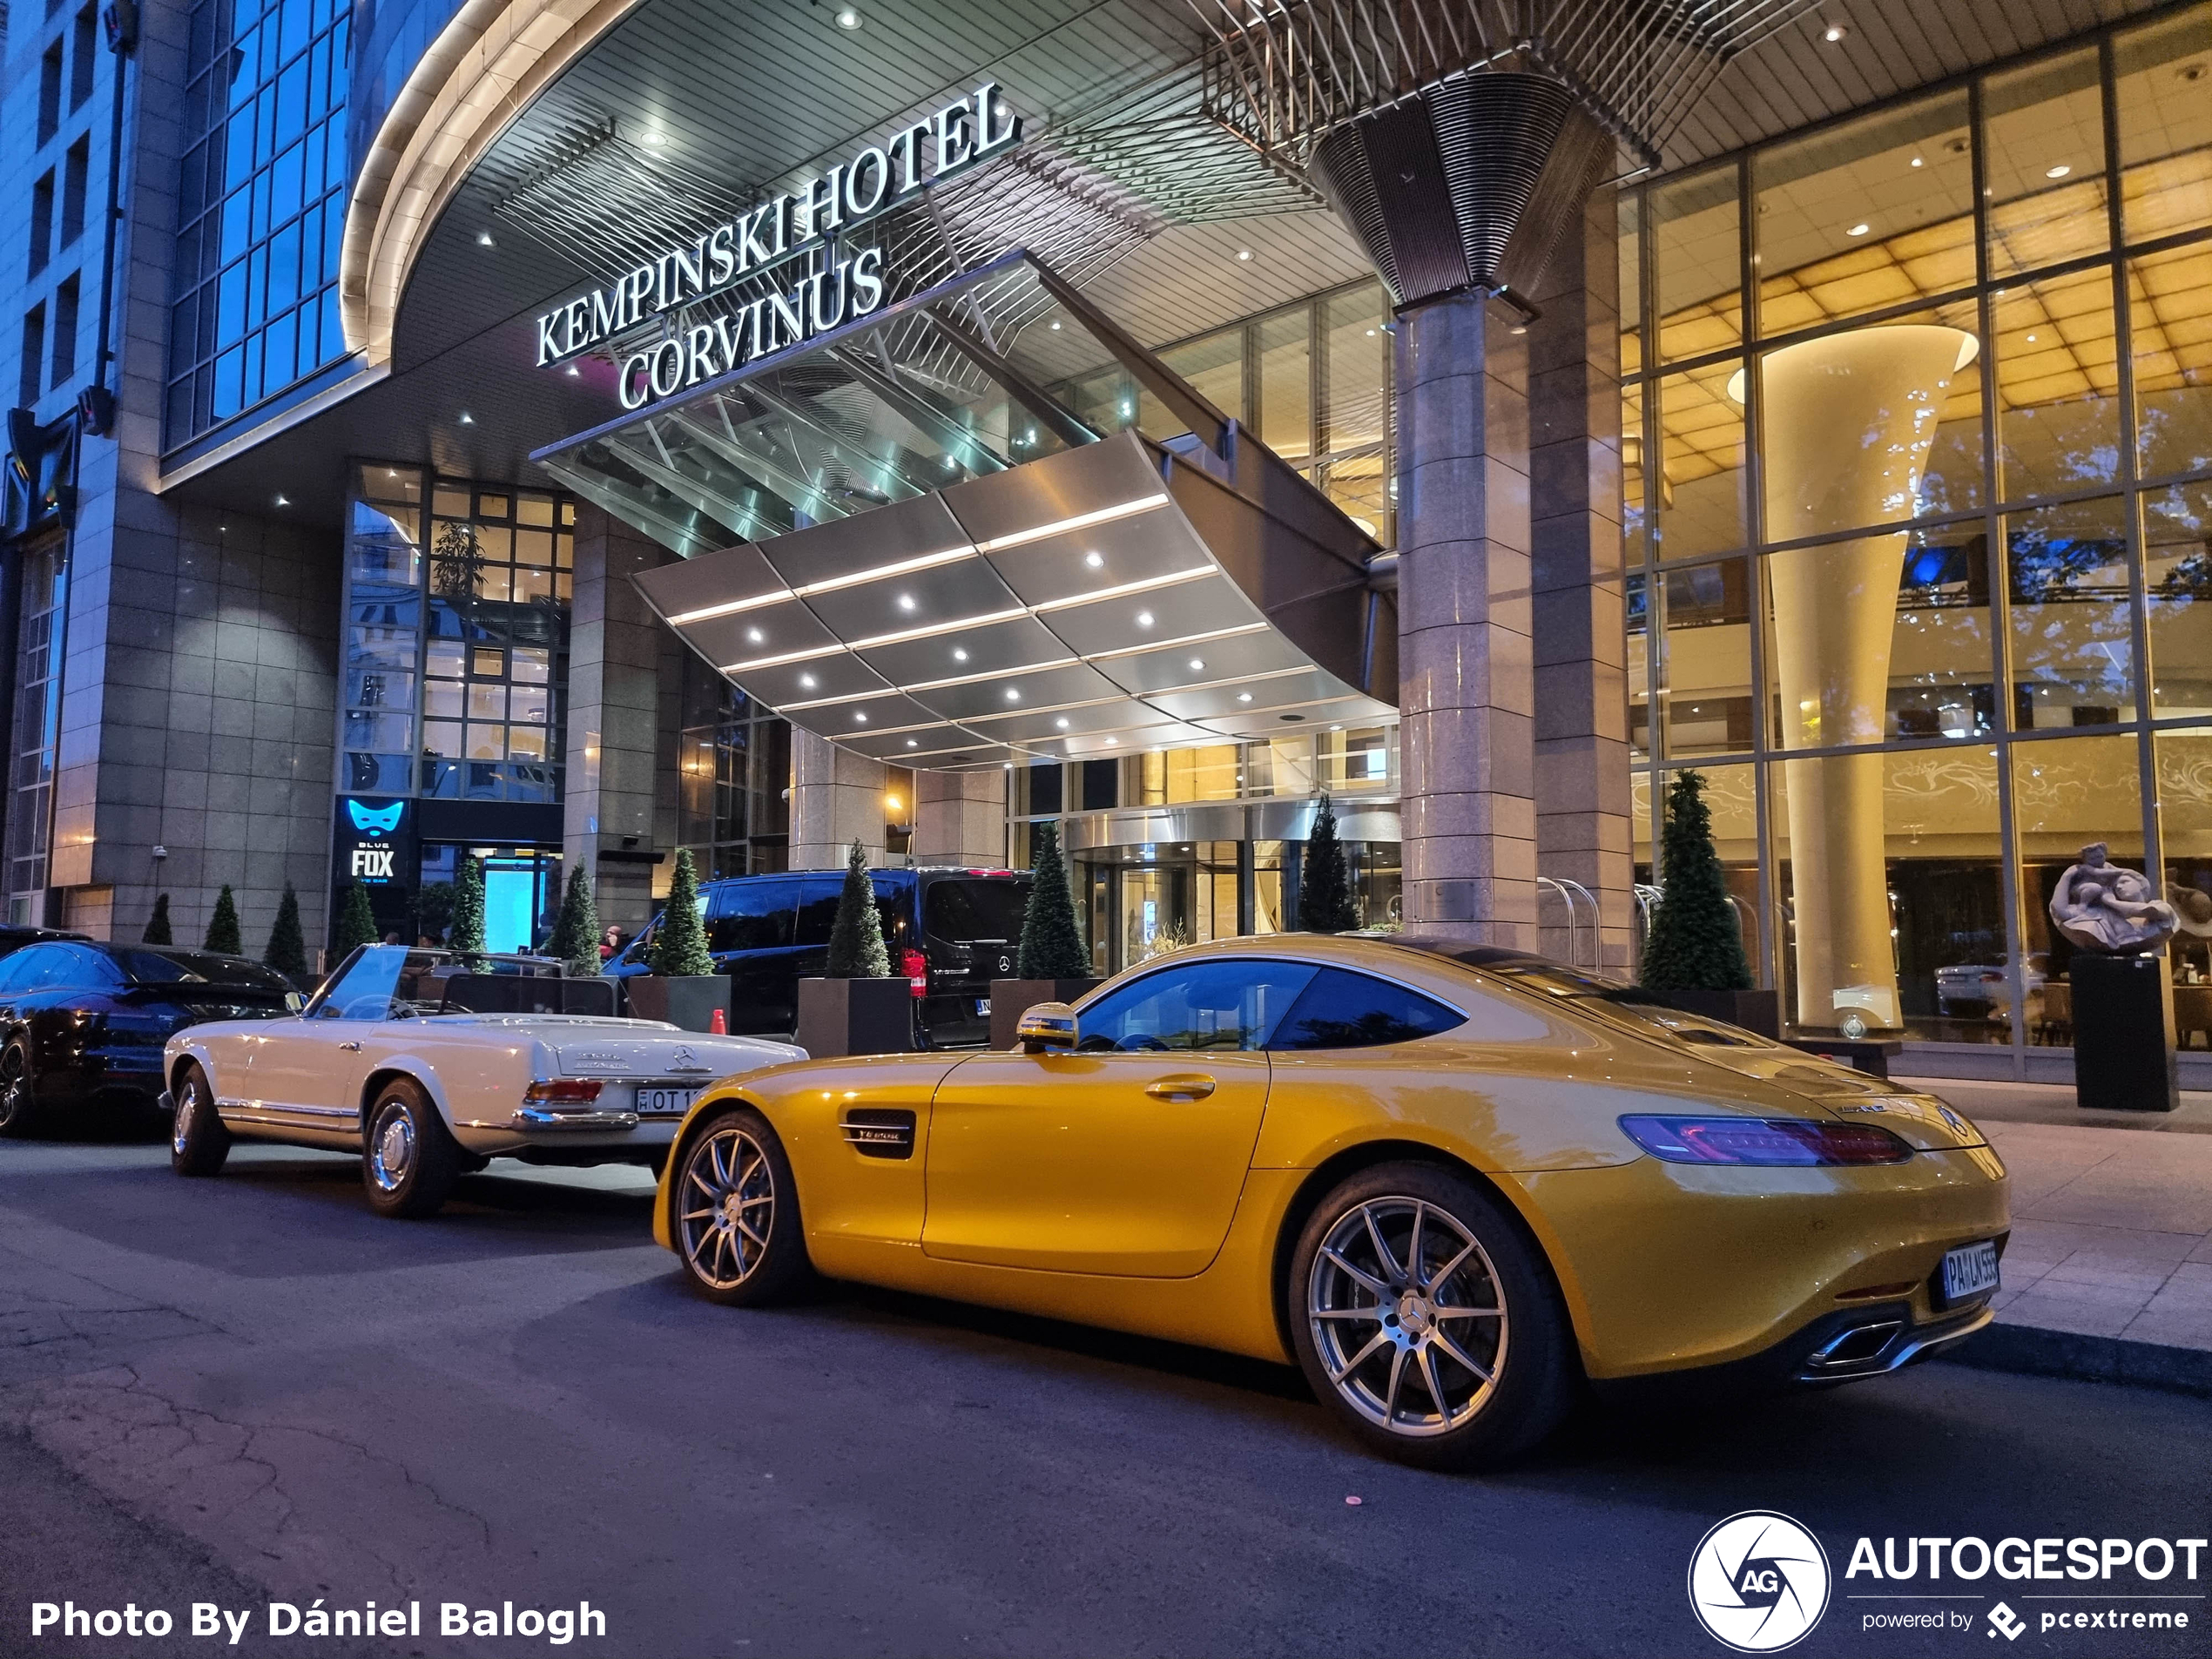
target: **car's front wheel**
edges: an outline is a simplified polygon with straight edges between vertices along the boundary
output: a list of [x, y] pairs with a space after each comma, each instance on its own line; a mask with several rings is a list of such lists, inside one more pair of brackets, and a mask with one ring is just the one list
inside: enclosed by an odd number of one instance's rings
[[1460, 1175], [1429, 1164], [1393, 1163], [1358, 1172], [1327, 1194], [1308, 1218], [1293, 1256], [1286, 1309], [1298, 1359], [1316, 1394], [1362, 1440], [1399, 1460], [1427, 1467], [1464, 1469], [1502, 1462], [1534, 1445], [1555, 1426], [1571, 1401], [1574, 1372], [1567, 1320], [1547, 1269], [1501, 1200]]
[[755, 1305], [790, 1297], [806, 1288], [812, 1278], [799, 1221], [793, 1175], [778, 1136], [761, 1113], [743, 1106], [718, 1114], [703, 1124], [683, 1149], [671, 1200], [676, 1242], [686, 1277], [696, 1290], [713, 1300], [732, 1305]]
[[27, 1053], [22, 1042], [10, 1042], [0, 1052], [0, 1135], [22, 1135], [28, 1128], [33, 1114], [33, 1092]]
[[174, 1115], [171, 1129], [172, 1166], [175, 1173], [187, 1177], [210, 1177], [220, 1172], [231, 1149], [232, 1137], [220, 1118], [206, 1075], [197, 1062], [186, 1066], [174, 1092]]
[[383, 1086], [370, 1109], [364, 1140], [363, 1175], [369, 1202], [377, 1213], [395, 1218], [417, 1218], [433, 1214], [442, 1206], [462, 1168], [463, 1155], [452, 1138], [436, 1109], [418, 1084], [399, 1078]]

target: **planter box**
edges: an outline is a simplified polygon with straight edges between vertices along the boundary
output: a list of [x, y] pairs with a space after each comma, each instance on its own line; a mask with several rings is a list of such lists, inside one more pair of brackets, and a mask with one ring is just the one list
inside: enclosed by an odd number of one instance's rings
[[730, 1006], [731, 978], [726, 975], [665, 977], [639, 974], [622, 980], [630, 1017], [668, 1022], [687, 1030], [705, 1033], [711, 1029], [711, 1015], [718, 1010], [723, 1012], [726, 1022]]
[[914, 999], [908, 979], [898, 976], [877, 979], [801, 978], [798, 982], [796, 1042], [814, 1058], [916, 1051]]
[[1099, 978], [1069, 978], [1062, 979], [995, 979], [991, 982], [990, 1048], [1003, 1051], [1015, 1047], [1016, 1028], [1021, 1015], [1029, 1008], [1044, 1002], [1074, 1002], [1105, 981]]
[[1640, 992], [1650, 1001], [1710, 1020], [1732, 1024], [1773, 1041], [1780, 1041], [1779, 993], [1773, 990], [1673, 990]]

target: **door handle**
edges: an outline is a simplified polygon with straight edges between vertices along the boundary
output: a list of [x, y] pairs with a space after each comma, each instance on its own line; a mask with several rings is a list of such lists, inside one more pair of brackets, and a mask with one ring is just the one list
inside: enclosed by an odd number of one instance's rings
[[1164, 1101], [1197, 1100], [1211, 1096], [1217, 1086], [1213, 1077], [1200, 1076], [1160, 1078], [1146, 1085], [1143, 1090], [1148, 1096]]
[[361, 1041], [356, 1040], [342, 1042], [339, 1046], [341, 1050], [346, 1052], [360, 1052], [363, 1046]]

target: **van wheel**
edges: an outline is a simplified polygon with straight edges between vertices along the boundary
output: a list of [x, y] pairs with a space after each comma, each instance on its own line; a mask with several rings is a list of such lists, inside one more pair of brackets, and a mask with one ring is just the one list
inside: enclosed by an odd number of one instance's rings
[[813, 1277], [802, 1236], [792, 1173], [779, 1138], [764, 1116], [752, 1108], [740, 1108], [718, 1114], [702, 1126], [684, 1148], [671, 1204], [678, 1251], [691, 1286], [710, 1299], [732, 1305], [757, 1305], [790, 1298], [811, 1285]]
[[461, 1171], [462, 1156], [438, 1112], [418, 1085], [406, 1079], [395, 1079], [381, 1089], [370, 1110], [364, 1138], [363, 1178], [371, 1205], [379, 1214], [394, 1218], [420, 1218], [435, 1213], [446, 1200]]
[[1499, 1199], [1463, 1177], [1431, 1165], [1395, 1163], [1358, 1172], [1330, 1192], [1307, 1219], [1292, 1260], [1286, 1309], [1298, 1359], [1314, 1392], [1359, 1438], [1399, 1460], [1431, 1467], [1467, 1469], [1499, 1464], [1532, 1447], [1554, 1428], [1570, 1405], [1575, 1375], [1568, 1325], [1547, 1268]]
[[198, 1063], [190, 1063], [184, 1070], [174, 1096], [174, 1115], [170, 1135], [172, 1171], [185, 1177], [211, 1177], [220, 1172], [233, 1144], [233, 1137], [222, 1122], [205, 1073]]

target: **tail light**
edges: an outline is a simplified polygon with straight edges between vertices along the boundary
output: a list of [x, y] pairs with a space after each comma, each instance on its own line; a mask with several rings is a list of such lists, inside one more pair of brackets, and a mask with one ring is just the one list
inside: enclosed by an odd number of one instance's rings
[[530, 1105], [588, 1103], [596, 1100], [602, 1091], [603, 1082], [595, 1079], [561, 1078], [532, 1082], [525, 1091], [524, 1103]]
[[1884, 1164], [1905, 1161], [1913, 1155], [1912, 1148], [1898, 1136], [1876, 1125], [1790, 1119], [1629, 1116], [1619, 1119], [1621, 1129], [1642, 1149], [1664, 1162], [1714, 1165], [1796, 1166]]
[[916, 999], [926, 996], [927, 990], [927, 960], [921, 950], [909, 948], [901, 954], [901, 971], [909, 981], [912, 994]]

